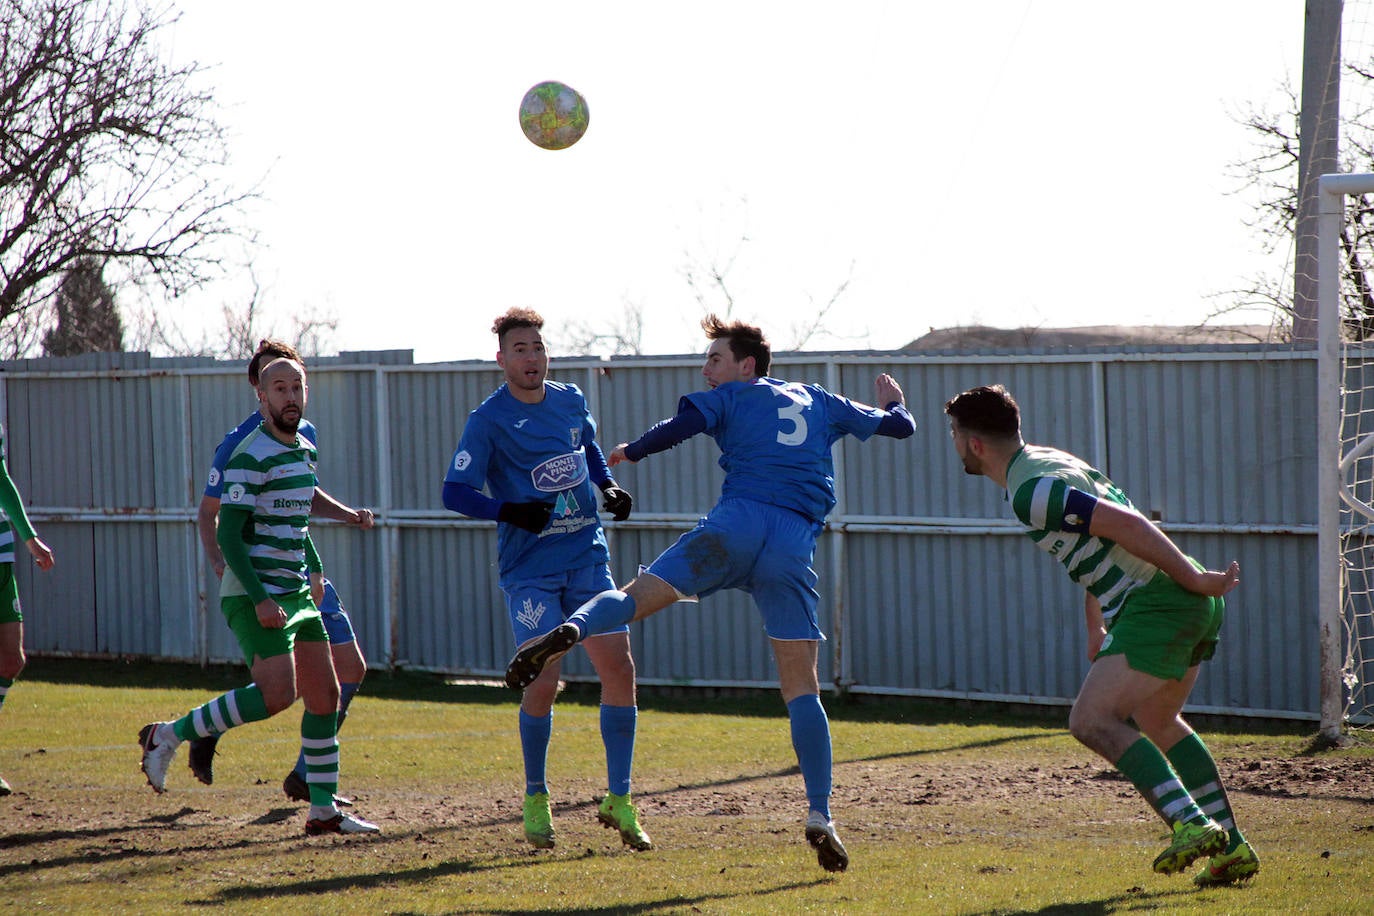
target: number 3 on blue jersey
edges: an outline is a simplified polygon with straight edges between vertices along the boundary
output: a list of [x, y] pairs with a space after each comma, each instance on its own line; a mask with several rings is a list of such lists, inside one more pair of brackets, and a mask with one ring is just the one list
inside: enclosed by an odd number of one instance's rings
[[789, 423], [793, 426], [790, 432], [780, 429], [777, 435], [777, 443], [787, 446], [798, 446], [805, 442], [809, 430], [803, 412], [803, 404], [790, 400], [787, 405], [778, 408], [778, 418], [783, 423]]

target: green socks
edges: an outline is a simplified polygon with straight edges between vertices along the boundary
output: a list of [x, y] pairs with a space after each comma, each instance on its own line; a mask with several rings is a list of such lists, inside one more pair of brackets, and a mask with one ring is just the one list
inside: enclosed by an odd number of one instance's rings
[[1179, 822], [1190, 823], [1203, 821], [1205, 816], [1165, 757], [1151, 741], [1143, 736], [1128, 748], [1115, 765], [1127, 777], [1156, 812], [1170, 827]]

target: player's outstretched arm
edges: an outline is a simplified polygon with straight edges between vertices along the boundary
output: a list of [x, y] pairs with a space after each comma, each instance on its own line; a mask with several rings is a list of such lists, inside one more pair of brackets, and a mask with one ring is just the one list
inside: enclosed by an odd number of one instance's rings
[[1184, 588], [1198, 594], [1219, 597], [1231, 591], [1239, 582], [1239, 565], [1234, 560], [1225, 572], [1198, 570], [1172, 541], [1157, 527], [1138, 512], [1101, 499], [1095, 504], [1089, 528], [1089, 534], [1113, 541], [1134, 555], [1158, 567]]
[[317, 486], [312, 496], [311, 515], [338, 521], [364, 529], [372, 529], [374, 522], [373, 512], [366, 509], [354, 509], [341, 503], [321, 488]]

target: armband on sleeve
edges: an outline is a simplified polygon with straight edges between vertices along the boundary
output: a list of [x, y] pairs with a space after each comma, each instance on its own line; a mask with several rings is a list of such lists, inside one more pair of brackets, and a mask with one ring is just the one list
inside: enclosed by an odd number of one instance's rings
[[1098, 500], [1095, 496], [1078, 489], [1070, 487], [1065, 498], [1063, 517], [1060, 528], [1064, 531], [1073, 533], [1088, 534], [1090, 522]]

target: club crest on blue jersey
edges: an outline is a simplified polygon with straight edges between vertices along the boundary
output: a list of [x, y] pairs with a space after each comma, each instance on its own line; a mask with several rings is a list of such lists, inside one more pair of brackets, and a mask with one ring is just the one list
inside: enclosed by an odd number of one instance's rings
[[588, 472], [584, 456], [580, 451], [559, 456], [546, 460], [531, 470], [531, 478], [533, 485], [542, 492], [557, 492], [577, 485], [587, 478]]
[[569, 428], [569, 435], [570, 447], [574, 449], [579, 449], [581, 446], [580, 441], [581, 431], [580, 427]]

